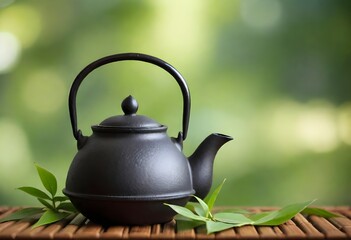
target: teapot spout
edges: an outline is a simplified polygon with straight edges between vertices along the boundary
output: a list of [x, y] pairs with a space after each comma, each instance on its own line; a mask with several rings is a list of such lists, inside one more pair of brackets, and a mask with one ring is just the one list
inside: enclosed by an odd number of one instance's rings
[[195, 151], [189, 158], [189, 163], [191, 167], [192, 173], [193, 183], [193, 187], [196, 193], [194, 194], [198, 197], [204, 199], [210, 190], [212, 184], [213, 168], [213, 164], [215, 156], [220, 148], [227, 142], [234, 139], [232, 137], [225, 135], [217, 133], [213, 133], [206, 138], [198, 147]]

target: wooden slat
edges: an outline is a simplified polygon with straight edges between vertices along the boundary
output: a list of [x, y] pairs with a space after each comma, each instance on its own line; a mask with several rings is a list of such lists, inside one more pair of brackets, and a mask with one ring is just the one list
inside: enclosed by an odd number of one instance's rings
[[57, 233], [54, 234], [54, 238], [57, 239], [72, 239], [75, 233], [79, 228], [86, 220], [86, 219], [83, 215], [79, 214], [78, 215], [74, 217], [72, 221]]
[[95, 239], [99, 238], [100, 234], [100, 233], [103, 229], [103, 227], [88, 220], [87, 224], [86, 224], [79, 228], [75, 235], [74, 236], [75, 239]]
[[26, 229], [30, 227], [33, 223], [33, 221], [25, 220], [21, 220], [17, 222], [16, 222], [3, 230], [3, 231], [0, 232], [0, 240], [1, 238], [8, 239], [16, 239], [14, 238], [18, 235], [17, 234]]
[[147, 226], [132, 226], [130, 229], [129, 235], [129, 239], [141, 239], [150, 238], [151, 230], [151, 226], [149, 225], [145, 225]]
[[309, 216], [309, 218], [311, 222], [317, 229], [323, 233], [324, 233], [327, 238], [346, 238], [346, 234], [341, 231], [338, 229], [332, 224], [327, 220], [321, 217], [320, 217], [313, 215], [311, 216]]
[[5, 206], [0, 206], [0, 216], [5, 212], [9, 210], [9, 207]]
[[231, 239], [236, 238], [238, 237], [233, 228], [230, 229], [229, 229], [219, 232], [215, 233], [215, 238], [218, 239]]
[[16, 239], [28, 239], [35, 238], [35, 235], [41, 232], [46, 227], [44, 226], [40, 226], [35, 228], [29, 227], [18, 233], [17, 232]]
[[254, 226], [241, 226], [243, 227], [239, 227], [235, 228], [235, 230], [238, 234], [240, 240], [240, 238], [251, 239], [255, 239], [259, 238], [259, 235]]
[[151, 235], [151, 239], [174, 239], [175, 237], [175, 220], [171, 221], [162, 225], [160, 225], [161, 228], [159, 233], [152, 233]]
[[162, 229], [161, 224], [154, 224], [153, 226], [152, 224], [150, 237], [151, 239], [153, 235], [154, 236], [160, 234], [161, 230]]
[[290, 220], [285, 223], [279, 226], [279, 227], [287, 238], [294, 238], [298, 239], [301, 238], [306, 237], [306, 236], [302, 230], [297, 227], [293, 221]]
[[351, 206], [327, 206], [323, 207], [323, 209], [334, 212], [337, 212], [335, 213], [342, 211], [347, 211], [351, 210]]
[[325, 238], [324, 237], [324, 235], [317, 229], [301, 214], [297, 214], [293, 219], [293, 220], [301, 230], [305, 233], [308, 238], [321, 239]]
[[[259, 238], [264, 239], [278, 239], [280, 238], [282, 234], [279, 228], [279, 233], [275, 232], [273, 228], [266, 226], [255, 226], [256, 230], [259, 235]], [[263, 208], [255, 207], [250, 209], [250, 212], [257, 213], [259, 213], [263, 211], [270, 211], [275, 210], [275, 208], [267, 207]]]
[[[4, 208], [4, 210], [0, 216], [0, 219], [5, 217], [9, 215], [15, 211], [19, 209], [20, 208]], [[6, 222], [0, 223], [0, 232], [2, 231], [11, 225], [15, 223], [15, 221], [9, 221], [11, 222]]]
[[179, 232], [176, 233], [175, 238], [178, 239], [195, 239], [196, 237], [195, 231], [193, 229], [191, 230], [186, 230]]
[[129, 227], [121, 226], [110, 226], [105, 232], [101, 233], [100, 238], [103, 239], [121, 239], [123, 235], [124, 229]]
[[280, 237], [280, 238], [284, 238], [284, 234], [278, 226], [276, 226], [272, 227], [272, 228], [276, 235]]
[[351, 237], [351, 220], [346, 217], [334, 217], [336, 218], [331, 218], [329, 221], [333, 223], [336, 227], [344, 232], [345, 232], [348, 237]]
[[[258, 238], [259, 234], [254, 226], [244, 226], [240, 227], [234, 228], [237, 234], [239, 239], [242, 238], [246, 238], [251, 239]], [[261, 209], [257, 207], [253, 207], [249, 209], [246, 209], [250, 211], [250, 212], [254, 212], [257, 213], [261, 211]]]
[[11, 222], [6, 222], [0, 223], [0, 240], [1, 238], [1, 232], [5, 229], [6, 229], [12, 225], [15, 224], [15, 221], [9, 221]]
[[[5, 222], [0, 224], [0, 238], [7, 239], [13, 239], [22, 231], [28, 228], [33, 224], [34, 220], [22, 219], [24, 220], [17, 221], [13, 221]], [[15, 207], [13, 208], [9, 208], [0, 216], [1, 218], [5, 217], [18, 210], [22, 208], [19, 207]]]
[[[298, 214], [291, 220], [281, 225], [272, 227], [260, 226], [246, 226], [233, 228], [213, 234], [207, 235], [203, 228], [198, 228], [192, 230], [177, 232], [174, 220], [165, 224], [158, 224], [147, 226], [112, 226], [105, 229], [100, 225], [94, 224], [80, 214], [72, 216], [56, 223], [35, 228], [31, 227], [35, 220], [9, 221], [11, 222], [0, 223], [0, 240], [5, 239], [128, 239], [229, 239], [236, 239], [240, 240], [257, 239], [322, 239], [351, 239], [351, 207], [329, 207], [326, 209], [345, 216], [327, 219], [315, 216], [310, 216], [307, 218], [300, 214]], [[0, 207], [0, 218], [5, 217], [13, 212], [18, 208]], [[261, 208], [253, 207], [248, 210], [256, 212], [275, 209], [270, 207], [266, 208]]]
[[0, 213], [0, 219], [6, 217], [12, 213], [20, 209], [19, 207], [15, 207], [13, 208], [1, 208], [3, 209]]
[[32, 238], [37, 239], [53, 239], [54, 235], [62, 229], [70, 222], [72, 221], [76, 214], [73, 214], [68, 217], [67, 218], [55, 223], [51, 224], [43, 229], [43, 230], [34, 235], [31, 236]]
[[344, 216], [345, 216], [351, 219], [351, 206], [349, 210], [343, 210], [337, 211]]
[[256, 227], [256, 229], [258, 233], [260, 238], [263, 239], [279, 239], [281, 238], [281, 234], [277, 234], [274, 230], [273, 228], [265, 226], [258, 226], [260, 227]]
[[122, 238], [125, 239], [129, 238], [129, 227], [125, 227], [122, 235]]
[[[194, 239], [196, 238], [196, 234], [194, 229], [190, 229], [192, 230], [186, 230], [178, 232], [176, 232], [175, 237], [174, 235], [175, 239]], [[173, 229], [173, 231], [175, 231], [176, 227], [175, 221], [174, 220], [171, 222], [174, 222]]]

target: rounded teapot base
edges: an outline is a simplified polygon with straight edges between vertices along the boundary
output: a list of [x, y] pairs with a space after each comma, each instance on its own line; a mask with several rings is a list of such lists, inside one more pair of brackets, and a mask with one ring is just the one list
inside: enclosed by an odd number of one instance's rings
[[115, 225], [148, 225], [168, 222], [172, 220], [176, 213], [169, 207], [163, 204], [165, 203], [184, 206], [189, 200], [191, 196], [184, 197], [165, 200], [151, 200], [147, 201], [145, 200], [135, 201], [131, 200], [101, 199], [89, 199], [69, 196], [70, 200], [77, 210], [94, 223], [100, 224], [104, 226]]

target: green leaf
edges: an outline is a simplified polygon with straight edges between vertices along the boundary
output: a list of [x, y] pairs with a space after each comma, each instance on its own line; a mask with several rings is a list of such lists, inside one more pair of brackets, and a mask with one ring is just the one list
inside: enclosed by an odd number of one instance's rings
[[62, 210], [68, 211], [69, 212], [76, 213], [78, 212], [71, 202], [63, 202], [61, 203], [60, 203], [58, 207], [57, 208], [57, 209]]
[[179, 214], [178, 214], [174, 216], [174, 218], [177, 222], [178, 220], [181, 221], [195, 221], [191, 219], [190, 219]]
[[53, 207], [50, 203], [43, 199], [39, 198], [36, 199], [42, 204], [49, 209], [54, 210], [55, 210], [54, 205]]
[[[209, 216], [213, 216], [212, 215], [210, 212], [208, 205], [201, 199], [199, 197], [193, 196], [198, 202], [201, 208], [199, 209], [195, 207], [195, 210], [198, 215], [208, 218]], [[197, 204], [196, 206], [198, 206]]]
[[240, 224], [232, 224], [220, 222], [210, 221], [206, 221], [207, 234], [211, 234], [212, 233], [221, 231], [235, 227], [240, 226]]
[[238, 213], [246, 215], [250, 214], [251, 212], [247, 210], [238, 208], [229, 208], [231, 209], [227, 209], [219, 210], [218, 213], [221, 212], [225, 212]]
[[[270, 226], [279, 225], [281, 221], [282, 224], [283, 223], [288, 220], [291, 218], [289, 218], [284, 220], [280, 220], [279, 215], [278, 217], [279, 211], [268, 211], [270, 212], [265, 212], [265, 214], [254, 214], [249, 218], [254, 219], [255, 219], [253, 224], [256, 225], [265, 225]], [[291, 215], [287, 216], [290, 217], [290, 216]], [[276, 221], [277, 220], [279, 221]]]
[[33, 228], [44, 225], [56, 222], [70, 215], [69, 213], [56, 212], [49, 209], [49, 210], [46, 211], [41, 217], [32, 227]]
[[205, 217], [209, 217], [205, 215], [207, 214], [206, 213], [203, 209], [199, 203], [196, 203], [196, 205], [194, 205], [194, 211], [197, 215]]
[[218, 213], [214, 214], [214, 219], [225, 223], [236, 224], [241, 224], [246, 225], [251, 224], [254, 222], [249, 218], [248, 218], [242, 214], [238, 213], [224, 212], [220, 212], [222, 213]]
[[188, 209], [200, 216], [206, 217], [206, 213], [205, 212], [201, 206], [199, 202], [189, 202], [184, 206]]
[[319, 208], [315, 208], [307, 207], [300, 213], [310, 215], [314, 215], [326, 218], [337, 217], [344, 217], [342, 216], [328, 211], [324, 209]]
[[23, 187], [17, 188], [20, 190], [35, 197], [44, 199], [51, 200], [51, 198], [44, 192], [39, 189], [38, 189], [34, 187], [25, 186]]
[[255, 225], [275, 226], [284, 223], [292, 218], [298, 213], [305, 209], [308, 206], [314, 202], [316, 200], [300, 203], [297, 203], [286, 206], [281, 209], [277, 211], [273, 211], [268, 214], [264, 215], [260, 218], [254, 221], [254, 225]]
[[207, 204], [209, 211], [211, 211], [214, 205], [218, 195], [220, 192], [226, 180], [225, 178], [222, 183], [209, 195], [205, 198], [204, 202]]
[[35, 165], [40, 178], [43, 185], [49, 192], [52, 196], [53, 197], [54, 197], [57, 191], [57, 181], [55, 177], [52, 173], [47, 170], [43, 168], [38, 165]]
[[63, 202], [68, 200], [70, 199], [66, 196], [55, 196], [53, 199], [54, 202]]
[[255, 222], [258, 221], [258, 220], [263, 218], [270, 214], [273, 214], [273, 212], [278, 212], [276, 211], [266, 211], [268, 212], [263, 212], [251, 214], [249, 214], [249, 218], [253, 221]]
[[208, 219], [205, 217], [196, 215], [190, 210], [184, 207], [170, 204], [164, 203], [164, 205], [166, 205], [172, 208], [174, 211], [183, 216], [194, 220], [202, 221], [206, 221]]
[[3, 222], [15, 220], [24, 219], [22, 218], [32, 217], [36, 215], [44, 212], [43, 208], [26, 208], [19, 210], [15, 212], [4, 218], [0, 219], [0, 223]]
[[176, 223], [176, 227], [178, 232], [181, 231], [189, 230], [200, 226], [205, 225], [205, 222], [201, 221], [191, 220], [177, 220]]

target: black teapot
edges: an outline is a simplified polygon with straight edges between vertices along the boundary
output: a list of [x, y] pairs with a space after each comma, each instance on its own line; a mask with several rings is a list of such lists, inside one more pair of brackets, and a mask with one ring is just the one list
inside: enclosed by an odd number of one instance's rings
[[[218, 134], [212, 134], [205, 139], [189, 159], [182, 152], [182, 146], [187, 134], [190, 111], [190, 94], [185, 80], [174, 67], [160, 59], [148, 55], [135, 53], [126, 53], [108, 56], [92, 62], [79, 73], [72, 85], [69, 97], [69, 108], [73, 134], [77, 141], [78, 151], [70, 167], [66, 181], [66, 187], [63, 191], [69, 198], [78, 211], [94, 222], [106, 225], [116, 224], [137, 225], [160, 223], [170, 221], [176, 213], [162, 203], [167, 203], [179, 205], [185, 205], [191, 198], [193, 194], [203, 198], [208, 194], [212, 184], [213, 160], [219, 148], [225, 143], [233, 139], [229, 136]], [[182, 130], [175, 139], [167, 136], [167, 127], [145, 116], [137, 114], [138, 102], [131, 96], [126, 97], [121, 104], [124, 115], [113, 116], [106, 119], [99, 124], [92, 126], [92, 135], [88, 137], [83, 135], [77, 127], [76, 96], [79, 87], [84, 78], [95, 69], [107, 63], [131, 60], [147, 62], [158, 66], [172, 75], [179, 84], [183, 97], [183, 115]]]

